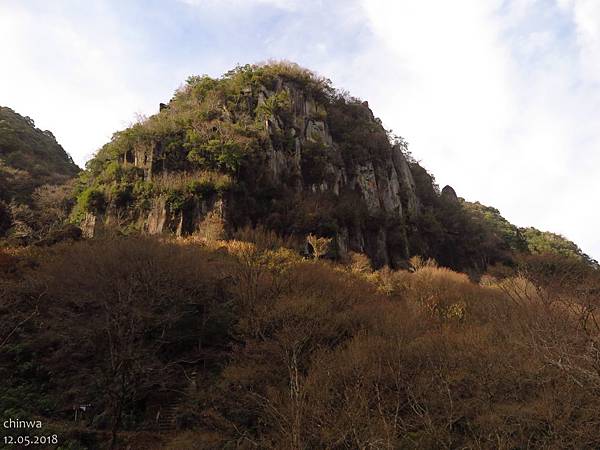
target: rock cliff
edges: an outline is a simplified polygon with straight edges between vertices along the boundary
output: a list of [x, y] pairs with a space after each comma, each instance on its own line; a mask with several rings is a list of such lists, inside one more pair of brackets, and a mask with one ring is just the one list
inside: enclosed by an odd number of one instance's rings
[[[419, 213], [420, 204], [403, 140], [390, 141], [386, 131], [365, 102], [338, 93], [325, 81], [301, 69], [287, 70], [246, 66], [217, 81], [203, 77], [192, 78], [160, 112], [146, 121], [120, 133], [101, 150], [89, 166], [93, 182], [89, 188], [103, 196], [103, 201], [95, 205], [88, 199], [80, 199], [79, 213], [85, 236], [90, 236], [98, 226], [125, 222], [151, 235], [166, 232], [184, 235], [197, 232], [209, 213], [222, 218], [227, 228], [263, 224], [285, 234], [305, 234], [313, 232], [334, 238], [334, 253], [341, 255], [351, 251], [368, 253], [375, 266], [400, 265], [409, 256], [408, 231]], [[231, 181], [226, 188], [207, 187], [199, 196], [188, 188], [195, 176], [200, 184], [207, 171], [225, 174]], [[178, 175], [187, 185], [168, 186]]]

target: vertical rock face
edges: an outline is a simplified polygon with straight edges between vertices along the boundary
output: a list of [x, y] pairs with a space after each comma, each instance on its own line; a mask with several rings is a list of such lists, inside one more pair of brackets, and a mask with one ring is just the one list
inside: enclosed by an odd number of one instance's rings
[[170, 210], [165, 197], [154, 198], [151, 208], [144, 221], [143, 227], [148, 234], [154, 235], [166, 233], [171, 233], [177, 236], [184, 236], [192, 234], [199, 231], [202, 223], [209, 215], [225, 220], [225, 209], [223, 200], [215, 195], [208, 199], [190, 202], [177, 211]]
[[[302, 174], [302, 164], [315, 144], [320, 145], [325, 155], [324, 177], [316, 182], [305, 176], [301, 177], [296, 187], [299, 191], [330, 193], [337, 195], [344, 191], [357, 192], [370, 216], [392, 224], [396, 232], [410, 217], [415, 218], [419, 211], [419, 203], [413, 178], [401, 145], [382, 145], [377, 155], [369, 155], [365, 158], [353, 159], [346, 157], [343, 152], [343, 143], [336, 140], [330, 131], [327, 108], [292, 83], [281, 82], [275, 91], [261, 90], [258, 99], [259, 105], [283, 90], [287, 93], [291, 103], [290, 108], [293, 114], [290, 130], [285, 129], [285, 120], [275, 115], [267, 119], [267, 129], [271, 137], [268, 155], [268, 169], [275, 180], [281, 180], [282, 174]], [[398, 265], [398, 261], [406, 257], [408, 251], [406, 241], [390, 243], [390, 228], [383, 223], [371, 231], [363, 227], [347, 229], [343, 226], [336, 236], [338, 251], [343, 253], [349, 250], [367, 252], [376, 266], [389, 264]], [[293, 152], [281, 149], [274, 143], [276, 135], [287, 132], [294, 138]], [[368, 117], [369, 126], [376, 128], [381, 135], [386, 132], [375, 119], [367, 104], [362, 104], [362, 114]], [[384, 141], [388, 143], [386, 135]]]
[[170, 219], [166, 203], [166, 199], [164, 197], [161, 197], [153, 199], [151, 209], [148, 215], [146, 225], [147, 232], [152, 235], [160, 234], [167, 229], [167, 225]]
[[404, 199], [404, 206], [407, 213], [412, 217], [416, 217], [419, 212], [419, 202], [416, 191], [416, 186], [408, 162], [405, 157], [399, 144], [393, 145], [392, 154], [392, 160], [400, 185], [399, 195]]

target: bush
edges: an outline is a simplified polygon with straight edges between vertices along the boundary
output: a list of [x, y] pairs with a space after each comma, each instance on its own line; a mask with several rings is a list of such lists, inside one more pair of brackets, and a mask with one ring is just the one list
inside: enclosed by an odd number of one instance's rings
[[188, 189], [192, 194], [202, 196], [210, 195], [216, 192], [215, 186], [212, 182], [204, 180], [192, 180], [188, 185]]
[[125, 208], [129, 205], [134, 201], [133, 186], [129, 185], [117, 185], [112, 188], [110, 195], [111, 199], [111, 203], [118, 208]]
[[302, 154], [301, 165], [302, 174], [304, 182], [307, 185], [315, 184], [320, 185], [325, 179], [327, 174], [328, 166], [331, 162], [328, 153], [328, 148], [321, 142], [307, 142], [303, 148]]
[[181, 430], [172, 438], [171, 447], [186, 446], [194, 440], [209, 448], [221, 448], [247, 442], [258, 448], [440, 448], [523, 448], [584, 448], [597, 446], [599, 365], [591, 349], [600, 332], [594, 320], [600, 289], [600, 275], [589, 267], [581, 272], [572, 260], [534, 257], [521, 264], [519, 273], [475, 284], [468, 277], [421, 258], [412, 258], [412, 271], [370, 270], [368, 260], [354, 254], [351, 267], [299, 256], [291, 242], [259, 228], [238, 230], [235, 241], [186, 239], [176, 240], [126, 238], [59, 244], [51, 248], [10, 253], [8, 265], [20, 268], [0, 276], [0, 339], [14, 350], [0, 352], [0, 363], [18, 357], [19, 365], [0, 364], [6, 395], [1, 399], [12, 408], [16, 397], [33, 395], [43, 403], [26, 403], [31, 410], [22, 414], [36, 414], [72, 426], [60, 413], [78, 399], [95, 399], [90, 433], [102, 420], [111, 428], [121, 409], [128, 433], [120, 443], [143, 438], [142, 428], [154, 425], [156, 403], [175, 407]]
[[211, 139], [206, 142], [202, 142], [201, 138], [191, 135], [188, 138], [188, 144], [191, 149], [188, 154], [188, 160], [198, 163], [201, 167], [209, 169], [221, 169], [233, 174], [239, 169], [243, 156], [243, 152], [238, 143], [231, 139], [227, 140]]
[[106, 198], [104, 192], [97, 190], [93, 188], [86, 188], [77, 198], [77, 202], [76, 206], [77, 210], [82, 211], [96, 213], [101, 213], [105, 211], [106, 205]]

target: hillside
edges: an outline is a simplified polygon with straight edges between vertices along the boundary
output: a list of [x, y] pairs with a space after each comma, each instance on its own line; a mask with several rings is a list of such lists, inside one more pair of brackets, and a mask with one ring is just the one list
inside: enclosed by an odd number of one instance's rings
[[595, 312], [600, 290], [599, 272], [569, 257], [529, 257], [503, 278], [484, 277], [478, 285], [464, 275], [414, 257], [410, 271], [372, 270], [364, 256], [354, 254], [346, 265], [302, 257], [284, 240], [262, 230], [244, 230], [228, 241], [140, 237], [98, 238], [46, 248], [30, 247], [0, 255], [0, 409], [5, 417], [38, 418], [44, 422], [44, 435], [58, 435], [63, 448], [86, 449], [308, 449], [593, 448], [600, 446], [598, 404], [599, 365], [594, 346], [600, 334]]
[[365, 102], [333, 88], [330, 81], [290, 63], [240, 66], [219, 78], [191, 76], [168, 104], [161, 104], [160, 112], [115, 135], [86, 166], [72, 219], [80, 221], [88, 237], [103, 225], [152, 234], [171, 233], [182, 236], [197, 233], [228, 235], [245, 226], [262, 225], [282, 235], [300, 237], [312, 234], [332, 239], [329, 256], [342, 258], [351, 251], [367, 254], [375, 267], [405, 267], [411, 255], [429, 256], [445, 266], [482, 273], [487, 266], [498, 263], [513, 264], [515, 253], [542, 248], [526, 244], [521, 232], [508, 223], [500, 229], [494, 215], [460, 201], [450, 186], [441, 193], [433, 177], [411, 157], [405, 140], [387, 132]]
[[57, 142], [53, 133], [36, 128], [32, 119], [20, 115], [9, 108], [0, 106], [0, 238], [7, 236], [10, 242], [17, 242], [25, 244], [41, 240], [49, 233], [54, 232], [63, 226], [71, 206], [72, 188], [66, 184], [72, 181], [80, 170], [71, 158]]
[[0, 106], [0, 200], [6, 202], [13, 200], [19, 203], [28, 203], [35, 188], [45, 184], [57, 185], [63, 183], [77, 174], [79, 170], [71, 158], [57, 142], [53, 134], [49, 131], [43, 131], [35, 127], [34, 121], [28, 117], [24, 117], [7, 107]]
[[463, 201], [463, 205], [474, 217], [485, 222], [487, 228], [491, 231], [507, 250], [514, 254], [532, 254], [536, 255], [551, 254], [560, 255], [580, 261], [592, 267], [599, 267], [598, 262], [586, 254], [573, 242], [558, 234], [539, 230], [533, 227], [517, 227], [506, 220], [497, 209], [476, 202], [472, 203]]

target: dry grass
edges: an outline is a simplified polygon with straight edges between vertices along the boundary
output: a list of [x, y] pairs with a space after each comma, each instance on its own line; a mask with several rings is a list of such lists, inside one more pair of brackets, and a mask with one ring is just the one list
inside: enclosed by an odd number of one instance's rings
[[[65, 318], [63, 322], [77, 326], [66, 305], [86, 298], [90, 308], [118, 285], [122, 293], [135, 286], [141, 305], [159, 301], [202, 305], [200, 323], [188, 317], [177, 328], [192, 335], [202, 329], [203, 361], [187, 367], [171, 381], [186, 393], [179, 401], [189, 430], [177, 435], [167, 449], [198, 445], [203, 448], [336, 449], [456, 448], [491, 449], [538, 448], [595, 448], [600, 447], [598, 402], [600, 398], [600, 332], [594, 325], [598, 298], [591, 278], [577, 287], [558, 292], [550, 284], [542, 285], [532, 272], [499, 279], [489, 276], [476, 285], [467, 276], [423, 261], [413, 260], [411, 271], [370, 270], [364, 259], [355, 254], [347, 266], [301, 257], [286, 240], [262, 231], [246, 229], [237, 234], [237, 240], [202, 242], [196, 238], [181, 240], [129, 240], [61, 245], [38, 257], [39, 266], [28, 269], [36, 281], [11, 282], [12, 294], [32, 295], [40, 281]], [[80, 369], [76, 384], [84, 389], [87, 382]], [[66, 370], [60, 374], [68, 384], [73, 374]], [[216, 332], [227, 343], [214, 344]], [[78, 344], [79, 353], [93, 348]], [[189, 384], [192, 371], [197, 373], [194, 384]]]
[[201, 183], [219, 190], [227, 187], [231, 185], [231, 179], [228, 175], [216, 172], [208, 171], [200, 171], [190, 173], [186, 172], [170, 173], [165, 173], [152, 179], [153, 186], [157, 191], [165, 193], [170, 192], [186, 190], [195, 183]]

